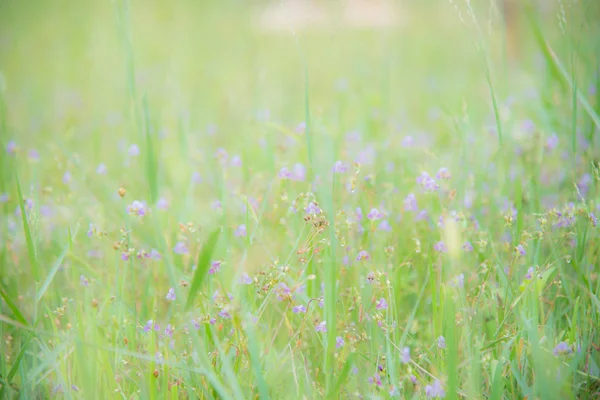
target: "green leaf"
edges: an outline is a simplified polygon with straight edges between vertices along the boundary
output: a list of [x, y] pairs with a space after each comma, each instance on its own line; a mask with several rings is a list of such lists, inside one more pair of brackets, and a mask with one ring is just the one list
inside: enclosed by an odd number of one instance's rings
[[354, 353], [350, 353], [341, 371], [337, 381], [329, 393], [327, 397], [330, 398], [335, 398], [339, 395], [339, 391], [345, 382], [348, 376], [354, 361], [356, 354]]
[[185, 308], [188, 311], [193, 303], [195, 297], [205, 279], [209, 268], [211, 256], [217, 243], [220, 233], [220, 228], [217, 228], [210, 236], [208, 240], [199, 253], [197, 265], [191, 285], [190, 290]]
[[39, 291], [36, 298], [36, 303], [38, 303], [44, 295], [61, 265], [62, 265], [64, 259], [69, 249], [69, 244], [67, 244], [63, 250], [54, 264], [51, 270]]
[[10, 309], [17, 321], [26, 326], [29, 326], [29, 324], [23, 315], [18, 308], [13, 302], [8, 295], [2, 286], [0, 284], [0, 295], [4, 300]]

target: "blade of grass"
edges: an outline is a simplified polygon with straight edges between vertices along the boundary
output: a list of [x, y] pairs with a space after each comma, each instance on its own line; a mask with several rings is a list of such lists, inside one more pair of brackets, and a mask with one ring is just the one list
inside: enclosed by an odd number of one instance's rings
[[202, 248], [199, 254], [195, 272], [190, 286], [190, 290], [186, 304], [184, 309], [189, 310], [193, 303], [194, 299], [206, 276], [209, 268], [211, 256], [216, 246], [220, 233], [220, 228], [217, 228], [209, 237], [206, 243]]
[[0, 283], [0, 294], [18, 322], [26, 326], [30, 326], [26, 319], [7, 293], [6, 292], [2, 285]]
[[26, 211], [19, 178], [17, 174], [15, 174], [15, 179], [16, 183], [19, 206], [21, 212], [22, 222], [24, 230], [26, 240], [28, 255], [31, 266], [32, 274], [36, 281], [39, 281], [39, 276], [38, 263], [37, 259], [35, 246], [33, 240], [29, 223]]

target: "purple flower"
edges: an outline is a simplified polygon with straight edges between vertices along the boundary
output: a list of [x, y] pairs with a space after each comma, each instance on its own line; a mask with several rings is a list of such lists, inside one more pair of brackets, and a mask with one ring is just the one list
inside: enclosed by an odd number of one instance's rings
[[191, 319], [191, 323], [194, 329], [196, 330], [200, 329], [200, 325], [195, 319]]
[[438, 241], [434, 246], [434, 250], [438, 252], [447, 252], [447, 248], [443, 241]]
[[291, 294], [291, 290], [284, 282], [280, 282], [278, 286], [277, 295], [277, 299], [280, 301], [284, 300], [285, 298], [289, 298]]
[[379, 211], [375, 208], [372, 208], [368, 214], [367, 213], [367, 218], [372, 221], [380, 219], [381, 215]]
[[170, 324], [168, 324], [165, 329], [164, 331], [164, 335], [168, 337], [172, 337], [174, 332], [174, 327]]
[[246, 225], [244, 224], [242, 224], [238, 226], [235, 232], [235, 236], [238, 237], [245, 237], [247, 233]]
[[404, 137], [401, 143], [403, 147], [411, 147], [414, 143], [414, 138], [411, 136], [408, 135]]
[[326, 321], [322, 321], [315, 328], [317, 332], [321, 332], [323, 333], [327, 332]]
[[297, 305], [292, 308], [292, 311], [297, 314], [304, 313], [306, 313], [306, 307], [303, 305]]
[[589, 188], [593, 180], [592, 181], [592, 177], [589, 173], [585, 173], [580, 179], [577, 184], [577, 186], [582, 196], [584, 197], [588, 194]]
[[40, 157], [38, 151], [34, 149], [30, 149], [28, 152], [28, 157], [30, 161], [39, 161]]
[[374, 384], [378, 386], [381, 386], [382, 384], [381, 378], [379, 374], [380, 373], [375, 373], [373, 377], [369, 377], [368, 379], [369, 383]]
[[336, 161], [333, 168], [333, 172], [336, 173], [344, 173], [348, 171], [348, 166], [341, 161]]
[[17, 150], [17, 144], [13, 141], [9, 141], [6, 145], [6, 151], [10, 154], [15, 154]]
[[559, 142], [558, 136], [556, 134], [552, 134], [547, 140], [545, 146], [548, 151], [552, 151], [554, 149], [558, 146]]
[[597, 225], [598, 219], [592, 211], [589, 215], [589, 216], [590, 221], [595, 228]]
[[357, 207], [355, 211], [356, 217], [356, 221], [359, 222], [363, 219], [363, 213], [361, 208], [359, 207]]
[[414, 194], [410, 193], [405, 197], [404, 202], [404, 210], [406, 211], [410, 211], [414, 212], [418, 211], [418, 206], [416, 198]]
[[230, 161], [231, 166], [236, 167], [241, 167], [242, 163], [241, 157], [239, 155], [235, 154], [236, 155], [233, 155]]
[[465, 280], [464, 274], [461, 274], [456, 277], [456, 286], [463, 289]]
[[426, 393], [427, 398], [444, 398], [445, 396], [445, 392], [440, 382], [437, 378], [433, 383], [432, 385], [427, 385], [425, 388], [425, 395]]
[[72, 178], [72, 174], [68, 171], [66, 171], [63, 176], [63, 182], [66, 186], [67, 185], [71, 182]]
[[192, 175], [192, 181], [194, 184], [198, 184], [202, 183], [202, 178], [199, 172], [195, 171]]
[[130, 257], [130, 254], [127, 252], [123, 252], [122, 251], [121, 256], [122, 261], [128, 261]]
[[157, 202], [156, 206], [157, 206], [158, 209], [163, 210], [167, 210], [169, 207], [169, 203], [167, 199], [165, 198], [160, 198]]
[[515, 249], [519, 256], [524, 256], [526, 255], [526, 251], [523, 245], [519, 244]]
[[358, 260], [356, 261], [365, 261], [369, 259], [369, 255], [367, 251], [365, 250], [363, 250], [359, 252], [356, 259]]
[[429, 218], [429, 216], [427, 210], [423, 209], [424, 210], [420, 210], [415, 219], [417, 221], [428, 220]]
[[82, 286], [87, 287], [88, 287], [89, 283], [89, 281], [84, 275], [80, 275], [80, 282]]
[[279, 177], [282, 179], [291, 179], [292, 175], [288, 168], [284, 167], [280, 169], [279, 173]]
[[154, 321], [152, 320], [148, 320], [146, 324], [143, 328], [144, 332], [148, 333], [149, 332], [154, 328]]
[[231, 317], [230, 313], [229, 312], [225, 310], [221, 310], [218, 314], [221, 318], [226, 319], [230, 319]]
[[160, 253], [155, 249], [153, 248], [147, 256], [148, 258], [156, 260], [160, 260], [162, 257]]
[[185, 243], [180, 241], [181, 242], [177, 242], [173, 249], [174, 253], [182, 255], [184, 254], [188, 254], [189, 252], [189, 250], [186, 244]]
[[345, 341], [344, 340], [341, 336], [337, 336], [336, 339], [336, 348], [341, 348], [345, 345]]
[[167, 300], [172, 301], [176, 300], [176, 295], [174, 289], [175, 288], [170, 288], [167, 293], [166, 298]]
[[439, 186], [433, 178], [429, 176], [427, 172], [423, 172], [420, 176], [416, 178], [416, 182], [426, 191], [433, 191], [438, 190]]
[[128, 155], [132, 157], [135, 157], [139, 155], [140, 154], [140, 150], [138, 146], [135, 144], [133, 144], [129, 146], [128, 151]]
[[411, 382], [415, 385], [417, 384], [417, 380], [415, 375], [410, 375], [409, 378]]
[[567, 342], [561, 341], [563, 342], [558, 343], [554, 349], [553, 354], [557, 357], [561, 355], [567, 355], [571, 353], [572, 351], [570, 347]]
[[437, 344], [438, 348], [443, 349], [447, 348], [446, 347], [446, 344], [444, 336], [439, 336], [437, 339]]
[[240, 278], [240, 283], [242, 284], [249, 285], [253, 283], [253, 282], [252, 278], [247, 274], [249, 273], [243, 272]]
[[298, 163], [297, 162], [294, 166], [293, 170], [293, 174], [291, 178], [292, 179], [296, 181], [304, 181], [306, 178], [306, 169], [302, 164]]
[[219, 272], [222, 266], [222, 261], [217, 260], [212, 262], [210, 267], [208, 271], [209, 274], [215, 274]]
[[382, 231], [388, 231], [388, 232], [392, 230], [392, 228], [388, 220], [382, 220], [378, 226], [378, 229]]
[[533, 277], [535, 273], [535, 268], [533, 267], [529, 267], [526, 276], [525, 274], [525, 279], [529, 280], [533, 279]]
[[103, 163], [102, 163], [98, 165], [96, 169], [96, 173], [99, 175], [105, 175], [107, 172], [107, 168], [105, 164]]
[[468, 241], [467, 241], [462, 245], [462, 249], [467, 252], [471, 252], [473, 249], [473, 248], [472, 244]]
[[313, 202], [310, 202], [307, 207], [306, 206], [305, 213], [308, 215], [314, 215], [319, 214], [321, 213], [321, 209]]
[[443, 167], [442, 168], [441, 167], [436, 175], [436, 179], [441, 180], [447, 180], [451, 179], [451, 174], [449, 170], [447, 168]]
[[211, 207], [214, 210], [220, 210], [222, 209], [222, 205], [220, 201], [218, 200], [216, 200], [212, 202]]
[[384, 310], [388, 308], [388, 304], [385, 299], [385, 298], [381, 297], [376, 303], [376, 309], [380, 310]]
[[405, 364], [409, 363], [411, 359], [410, 354], [410, 349], [409, 347], [405, 347], [401, 350], [400, 354], [400, 358], [401, 362]]
[[9, 197], [8, 193], [4, 193], [0, 194], [0, 204], [2, 204], [8, 202], [9, 198]]
[[127, 208], [127, 212], [131, 215], [145, 216], [147, 211], [146, 206], [146, 204], [137, 200], [134, 200]]

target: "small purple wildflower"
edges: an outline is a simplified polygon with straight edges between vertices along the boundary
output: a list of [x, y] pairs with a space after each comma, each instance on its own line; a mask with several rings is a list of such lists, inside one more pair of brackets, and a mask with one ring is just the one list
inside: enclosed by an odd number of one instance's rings
[[290, 297], [291, 293], [291, 289], [284, 282], [280, 282], [278, 286], [277, 293], [277, 299], [280, 301]]
[[293, 170], [293, 173], [291, 179], [297, 181], [304, 181], [306, 178], [306, 169], [303, 164], [299, 163], [295, 163]]
[[356, 261], [364, 261], [368, 260], [370, 256], [366, 250], [363, 250], [359, 252], [356, 259], [358, 260]]
[[404, 137], [401, 143], [403, 147], [411, 147], [414, 143], [414, 138], [411, 136], [408, 135]]
[[105, 175], [107, 172], [107, 166], [103, 163], [102, 163], [98, 165], [96, 169], [96, 174], [101, 175]]
[[313, 202], [310, 202], [306, 208], [305, 210], [305, 214], [310, 215], [316, 215], [321, 213], [321, 209]]
[[170, 288], [167, 293], [166, 298], [167, 300], [172, 301], [176, 300], [176, 295], [174, 289], [175, 288]]
[[444, 242], [442, 241], [438, 241], [434, 246], [434, 250], [438, 252], [443, 253], [447, 252], [447, 248]]
[[147, 256], [147, 257], [151, 259], [158, 260], [162, 259], [162, 257], [160, 253], [157, 250], [153, 248]]
[[128, 261], [130, 257], [130, 256], [129, 252], [123, 252], [122, 251], [121, 256], [122, 261]]
[[295, 132], [300, 134], [305, 132], [306, 126], [306, 122], [303, 121], [298, 124], [295, 129]]
[[428, 173], [424, 172], [423, 171], [421, 175], [420, 176], [416, 178], [416, 182], [426, 191], [430, 191], [431, 192], [437, 190], [439, 187], [434, 178], [430, 177]]
[[554, 349], [553, 350], [553, 354], [557, 357], [563, 355], [567, 355], [571, 353], [572, 351], [570, 346], [566, 342], [562, 341], [563, 342], [558, 343]]
[[469, 241], [465, 241], [467, 242], [463, 243], [462, 248], [464, 251], [469, 252], [473, 251], [473, 247], [471, 243]]
[[449, 170], [447, 168], [443, 167], [442, 168], [441, 167], [436, 175], [436, 179], [441, 180], [447, 180], [451, 179], [451, 174]]
[[414, 212], [418, 211], [418, 206], [416, 198], [414, 194], [410, 193], [405, 197], [404, 202], [404, 211], [409, 211]]
[[71, 182], [72, 178], [72, 174], [68, 171], [66, 171], [63, 176], [63, 178], [62, 180], [65, 185], [67, 185]]
[[526, 255], [526, 251], [523, 245], [519, 244], [515, 249], [519, 256], [524, 256]]
[[445, 392], [441, 384], [440, 380], [436, 379], [433, 383], [432, 385], [427, 385], [425, 388], [425, 393], [427, 397], [428, 398], [444, 398], [446, 393]]
[[382, 231], [386, 231], [388, 232], [392, 230], [392, 228], [388, 220], [382, 220], [378, 226], [378, 229]]
[[80, 282], [82, 286], [87, 287], [89, 286], [89, 281], [84, 275], [80, 275]]
[[174, 253], [182, 255], [184, 254], [188, 254], [189, 252], [189, 250], [186, 244], [185, 243], [180, 241], [181, 242], [177, 242], [173, 249]]
[[191, 323], [194, 329], [196, 330], [200, 329], [200, 325], [195, 319], [191, 319]]
[[196, 171], [194, 171], [191, 179], [192, 183], [197, 184], [201, 184], [202, 182], [202, 177], [200, 173]]
[[372, 208], [368, 214], [367, 213], [367, 218], [372, 221], [377, 220], [379, 220], [381, 216], [380, 212], [375, 208]]
[[327, 332], [326, 321], [322, 321], [315, 328], [317, 332], [321, 332], [323, 333]]
[[168, 337], [172, 337], [174, 332], [174, 327], [170, 324], [168, 324], [165, 329], [164, 331], [164, 335]]
[[236, 228], [235, 235], [237, 237], [245, 237], [247, 233], [246, 225], [245, 224], [241, 224]]
[[368, 380], [369, 383], [374, 384], [378, 386], [381, 386], [382, 384], [381, 378], [379, 374], [380, 373], [375, 373], [373, 377], [369, 377]]
[[458, 288], [462, 288], [464, 287], [465, 279], [464, 274], [461, 274], [456, 277], [456, 285]]
[[212, 202], [211, 207], [214, 210], [220, 210], [222, 209], [222, 205], [220, 201], [218, 200], [216, 200]]
[[591, 184], [593, 180], [591, 175], [589, 173], [585, 173], [580, 179], [577, 184], [577, 186], [582, 196], [585, 197], [587, 194], [589, 190]]
[[284, 167], [280, 169], [279, 173], [279, 177], [282, 179], [291, 179], [292, 175], [288, 168]]
[[143, 328], [144, 332], [148, 333], [149, 332], [153, 329], [154, 325], [154, 321], [152, 320], [148, 320]]
[[156, 205], [158, 209], [163, 210], [163, 211], [168, 209], [169, 207], [169, 203], [167, 199], [165, 198], [161, 198], [158, 200]]
[[545, 146], [548, 151], [552, 151], [553, 150], [558, 146], [559, 142], [558, 136], [556, 134], [552, 134], [547, 140]]
[[128, 155], [132, 157], [134, 157], [139, 156], [140, 152], [140, 150], [137, 144], [133, 144], [129, 146], [128, 151]]
[[401, 362], [405, 364], [409, 363], [411, 359], [410, 354], [410, 349], [409, 347], [405, 347], [401, 350], [400, 354], [400, 358]]
[[249, 285], [253, 283], [253, 282], [252, 278], [247, 274], [249, 273], [243, 272], [240, 278], [240, 283], [242, 284]]
[[209, 274], [215, 274], [219, 272], [222, 266], [222, 261], [217, 260], [211, 262], [211, 265], [208, 271]]
[[230, 313], [226, 310], [221, 310], [218, 314], [221, 318], [226, 319], [230, 319], [231, 317]]
[[415, 375], [411, 375], [410, 374], [409, 379], [413, 385], [416, 385], [417, 383], [417, 379]]
[[127, 207], [127, 211], [130, 215], [145, 216], [147, 211], [145, 203], [141, 202], [137, 200], [135, 200]]
[[240, 167], [242, 166], [242, 162], [241, 158], [238, 154], [234, 154], [236, 155], [233, 155], [230, 161], [231, 166], [236, 167]]
[[380, 310], [384, 310], [388, 308], [388, 304], [385, 299], [385, 298], [381, 297], [376, 303], [376, 309]]
[[429, 218], [429, 216], [427, 210], [423, 209], [424, 210], [420, 210], [415, 219], [417, 221], [428, 220]]
[[336, 339], [336, 348], [341, 348], [345, 345], [345, 341], [344, 340], [341, 336], [337, 336]]
[[530, 280], [532, 280], [535, 273], [535, 268], [533, 267], [529, 267], [526, 276], [525, 274], [525, 279]]
[[303, 305], [297, 305], [292, 308], [292, 311], [297, 314], [304, 313], [306, 313], [306, 307]]
[[335, 165], [334, 163], [333, 172], [336, 173], [346, 173], [348, 170], [348, 166], [341, 161], [336, 161]]
[[15, 154], [17, 150], [17, 144], [13, 141], [9, 141], [6, 145], [6, 151], [10, 154]]
[[438, 348], [443, 349], [447, 348], [446, 347], [446, 344], [444, 336], [439, 336], [437, 339], [437, 344]]
[[594, 227], [596, 227], [598, 222], [598, 219], [592, 211], [589, 215], [590, 222], [591, 222]]
[[0, 204], [2, 204], [8, 202], [9, 198], [9, 197], [8, 193], [4, 193], [0, 194]]
[[357, 207], [355, 211], [356, 219], [357, 222], [360, 222], [363, 218], [363, 213], [361, 208], [359, 207]]
[[33, 149], [30, 149], [28, 152], [28, 157], [30, 161], [39, 161], [40, 157], [40, 156], [37, 150]]

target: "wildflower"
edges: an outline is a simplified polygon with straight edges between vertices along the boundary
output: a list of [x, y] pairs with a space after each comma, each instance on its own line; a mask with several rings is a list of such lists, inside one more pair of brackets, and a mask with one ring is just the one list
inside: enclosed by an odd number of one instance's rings
[[220, 210], [222, 209], [222, 205], [220, 201], [218, 200], [216, 200], [212, 202], [211, 207], [214, 210]]
[[406, 211], [410, 211], [414, 212], [418, 211], [418, 207], [416, 198], [414, 194], [410, 193], [405, 197], [404, 202], [404, 210]]
[[147, 258], [148, 258], [156, 260], [160, 260], [162, 257], [160, 253], [159, 253], [156, 249], [152, 248], [149, 254], [147, 254]]
[[63, 182], [66, 186], [67, 185], [71, 182], [72, 178], [72, 174], [68, 171], [66, 171], [63, 176]]
[[394, 385], [393, 384], [390, 388], [389, 392], [388, 392], [390, 397], [396, 397], [400, 396], [400, 392], [398, 388]]
[[253, 282], [252, 278], [247, 274], [249, 273], [243, 272], [240, 278], [240, 283], [243, 284], [248, 285], [253, 283]]
[[222, 264], [222, 261], [220, 261], [216, 260], [218, 261], [213, 261], [212, 260], [211, 265], [208, 271], [209, 274], [215, 274], [219, 272], [221, 268]]
[[319, 301], [318, 306], [321, 308], [325, 307], [324, 306], [324, 298], [320, 298]]
[[375, 276], [374, 272], [369, 272], [366, 277], [366, 279], [368, 283], [372, 283], [374, 282], [376, 277]]
[[401, 350], [400, 355], [401, 356], [400, 358], [401, 362], [405, 364], [409, 363], [411, 359], [410, 354], [410, 349], [409, 347], [405, 347]]
[[185, 243], [180, 241], [181, 242], [177, 242], [173, 249], [174, 253], [182, 255], [184, 254], [188, 254], [189, 252], [189, 250], [186, 244]]
[[308, 215], [314, 215], [319, 214], [321, 213], [321, 209], [313, 202], [310, 202], [307, 207], [306, 206], [305, 213]]
[[443, 228], [444, 226], [444, 218], [441, 214], [438, 219], [438, 224], [437, 222], [438, 227]]
[[304, 313], [306, 313], [306, 307], [303, 305], [297, 305], [292, 308], [292, 311], [297, 314]]
[[428, 399], [429, 398], [444, 398], [445, 396], [445, 392], [443, 388], [442, 387], [441, 383], [437, 378], [433, 383], [432, 385], [427, 385], [425, 388], [425, 393]]
[[128, 151], [128, 155], [132, 157], [135, 157], [139, 155], [140, 154], [140, 150], [138, 146], [135, 144], [133, 144], [129, 146]]
[[363, 250], [359, 252], [357, 257], [357, 261], [365, 261], [369, 259], [369, 255], [367, 251]]
[[348, 171], [348, 166], [341, 161], [336, 161], [333, 168], [333, 172], [336, 173], [344, 173]]
[[375, 208], [372, 208], [368, 214], [367, 213], [367, 218], [372, 221], [380, 219], [381, 215], [379, 211]]
[[409, 379], [415, 386], [417, 384], [417, 380], [415, 375], [411, 375], [410, 374]]
[[235, 154], [236, 155], [233, 155], [230, 161], [231, 166], [236, 167], [241, 167], [242, 163], [241, 157], [239, 155]]
[[176, 300], [176, 295], [174, 289], [175, 288], [170, 288], [167, 293], [166, 298], [167, 300], [172, 301]]
[[451, 174], [449, 170], [447, 168], [443, 167], [442, 169], [441, 167], [436, 175], [436, 179], [441, 180], [447, 180], [451, 179]]
[[436, 182], [432, 177], [430, 177], [428, 173], [424, 172], [423, 171], [421, 175], [420, 176], [416, 178], [416, 182], [426, 191], [434, 191], [438, 189], [439, 187]]
[[558, 343], [554, 349], [553, 354], [557, 357], [561, 355], [567, 355], [571, 353], [572, 351], [570, 347], [567, 342], [561, 341], [563, 342]]
[[247, 233], [246, 225], [244, 224], [242, 224], [238, 226], [235, 232], [235, 236], [238, 237], [245, 237]]
[[548, 151], [552, 151], [554, 149], [558, 146], [559, 142], [558, 136], [556, 134], [552, 134], [547, 140], [545, 146]]
[[323, 321], [316, 326], [316, 330], [317, 332], [321, 332], [323, 333], [327, 332], [326, 321]]
[[462, 245], [462, 249], [467, 252], [471, 252], [473, 249], [473, 248], [472, 244], [468, 241], [467, 241]]
[[459, 274], [456, 279], [456, 283], [457, 287], [462, 288], [464, 287], [464, 281], [465, 279], [464, 274]]
[[356, 217], [356, 221], [359, 222], [363, 219], [363, 213], [361, 208], [359, 207], [357, 207], [355, 211]]
[[447, 252], [447, 248], [443, 241], [438, 241], [434, 246], [434, 250], [438, 252]]
[[96, 174], [101, 175], [105, 175], [107, 172], [107, 168], [105, 164], [103, 163], [102, 163], [98, 165], [96, 169]]
[[381, 386], [382, 384], [381, 378], [379, 374], [380, 373], [375, 373], [373, 377], [369, 377], [368, 379], [369, 383], [374, 384], [378, 386]]
[[200, 330], [200, 325], [195, 319], [191, 319], [191, 323], [194, 329], [198, 330], [199, 328]]
[[130, 257], [130, 256], [129, 252], [122, 252], [121, 255], [121, 259], [124, 261], [128, 261]]
[[144, 332], [148, 333], [149, 332], [154, 328], [154, 321], [152, 320], [148, 320], [146, 324], [143, 328]]
[[385, 299], [385, 298], [381, 297], [376, 303], [376, 309], [380, 310], [384, 310], [388, 308], [388, 305]]
[[526, 251], [523, 245], [519, 244], [515, 249], [517, 255], [524, 256], [526, 255]]
[[447, 348], [446, 347], [446, 344], [444, 336], [439, 336], [437, 339], [437, 344], [438, 348], [443, 349]]
[[146, 215], [146, 211], [147, 212], [145, 203], [141, 202], [137, 200], [134, 200], [127, 208], [127, 212], [131, 215], [135, 215], [142, 216]]
[[296, 181], [304, 181], [306, 178], [306, 168], [301, 164], [299, 163], [294, 164], [292, 179]]
[[582, 196], [585, 197], [587, 194], [592, 183], [592, 177], [589, 173], [585, 173], [580, 179], [577, 184], [577, 188], [578, 188]]
[[424, 210], [420, 210], [415, 219], [416, 221], [427, 220], [429, 219], [429, 216], [427, 210], [423, 209]]
[[392, 228], [388, 220], [384, 220], [378, 225], [378, 229], [382, 231], [386, 231], [388, 232], [392, 230]]
[[80, 282], [82, 286], [87, 287], [88, 287], [89, 283], [89, 281], [84, 275], [80, 275]]
[[408, 135], [404, 137], [401, 143], [403, 147], [411, 147], [414, 143], [414, 138], [411, 136]]
[[195, 171], [192, 175], [192, 181], [194, 184], [198, 184], [202, 183], [202, 177], [199, 172]]
[[0, 194], [0, 204], [2, 204], [8, 202], [9, 198], [9, 197], [8, 193], [4, 193]]
[[39, 161], [40, 157], [38, 151], [34, 149], [30, 149], [28, 152], [28, 157], [30, 161]]
[[284, 167], [280, 169], [279, 173], [279, 177], [282, 179], [291, 179], [292, 175], [292, 173], [285, 167]]
[[228, 319], [232, 318], [231, 317], [230, 313], [226, 310], [221, 310], [218, 314], [221, 318]]
[[17, 144], [13, 141], [9, 141], [6, 145], [6, 151], [10, 154], [15, 154], [17, 150]]
[[160, 198], [157, 202], [156, 206], [157, 206], [158, 209], [163, 210], [167, 210], [169, 207], [169, 203], [167, 199], [165, 198]]
[[164, 335], [168, 337], [172, 337], [174, 332], [174, 327], [170, 324], [168, 324], [165, 329], [164, 331]]
[[589, 216], [590, 221], [595, 228], [597, 225], [598, 219], [592, 211], [589, 215]]
[[341, 336], [337, 336], [336, 339], [336, 348], [341, 348], [345, 345], [345, 341], [344, 340]]
[[535, 269], [534, 267], [530, 267], [530, 269], [529, 267], [526, 276], [525, 274], [525, 279], [529, 280], [533, 279], [533, 275], [535, 274]]
[[291, 290], [284, 282], [280, 282], [278, 286], [277, 295], [277, 299], [280, 301], [291, 297]]

